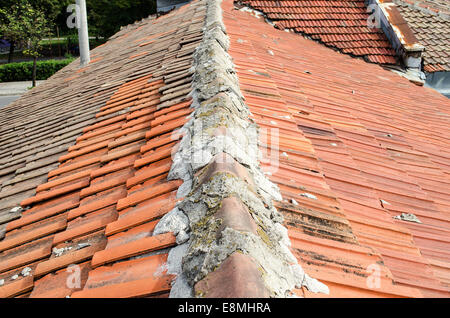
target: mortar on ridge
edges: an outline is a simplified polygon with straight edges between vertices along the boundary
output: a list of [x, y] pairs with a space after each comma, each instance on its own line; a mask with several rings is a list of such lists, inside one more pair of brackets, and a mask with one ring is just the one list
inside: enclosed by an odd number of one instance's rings
[[[176, 273], [177, 277], [172, 287], [171, 297], [192, 297], [194, 284], [219, 267], [222, 262], [235, 251], [250, 255], [259, 263], [258, 267], [266, 284], [273, 297], [287, 297], [292, 289], [305, 285], [313, 291], [328, 292], [328, 288], [304, 273], [289, 249], [290, 241], [287, 235], [287, 230], [282, 225], [283, 218], [272, 205], [272, 200], [280, 200], [281, 196], [277, 187], [266, 178], [259, 165], [258, 156], [258, 133], [256, 124], [249, 119], [250, 112], [239, 89], [239, 84], [231, 58], [227, 52], [229, 42], [222, 19], [220, 1], [207, 1], [207, 9], [204, 39], [194, 54], [192, 94], [194, 113], [183, 129], [186, 133], [181, 142], [178, 151], [173, 158], [173, 164], [169, 174], [169, 179], [180, 179], [184, 181], [177, 194], [186, 198], [160, 221], [161, 225], [155, 229], [155, 234], [172, 230], [177, 236], [177, 241], [183, 244], [169, 251], [169, 259], [176, 259], [171, 266], [170, 273]], [[223, 200], [232, 196], [238, 197], [247, 208], [258, 228], [257, 234], [235, 230], [229, 227], [220, 230], [223, 221], [214, 215], [220, 208]], [[195, 174], [211, 163], [219, 153], [226, 153], [247, 169], [255, 185], [255, 189], [249, 189], [249, 184], [232, 174], [223, 172], [214, 174], [207, 182], [200, 183]], [[220, 129], [231, 130], [231, 137], [218, 133]]]

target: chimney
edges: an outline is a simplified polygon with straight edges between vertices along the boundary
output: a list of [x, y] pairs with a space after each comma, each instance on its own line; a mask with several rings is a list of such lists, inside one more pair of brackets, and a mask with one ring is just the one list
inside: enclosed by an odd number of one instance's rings
[[377, 18], [380, 26], [398, 55], [401, 59], [406, 68], [408, 74], [413, 77], [409, 80], [422, 85], [425, 77], [421, 70], [422, 60], [422, 54], [425, 49], [419, 42], [400, 13], [395, 4], [392, 0], [366, 0], [366, 5], [370, 6], [376, 9]]

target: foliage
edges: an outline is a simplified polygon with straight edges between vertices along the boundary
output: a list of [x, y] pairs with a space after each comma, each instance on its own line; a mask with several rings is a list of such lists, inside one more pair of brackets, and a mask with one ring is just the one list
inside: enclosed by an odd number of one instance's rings
[[37, 58], [41, 45], [40, 43], [42, 39], [50, 34], [50, 30], [48, 22], [43, 11], [33, 7], [28, 0], [20, 0], [13, 4], [8, 10], [0, 9], [0, 13], [4, 22], [0, 26], [0, 32], [8, 39], [17, 43], [26, 44], [27, 48], [23, 53]]
[[[68, 4], [72, 2], [71, 0], [26, 0], [33, 8], [41, 10], [45, 15], [46, 19], [53, 22], [58, 15], [63, 11]], [[7, 11], [15, 4], [24, 2], [21, 0], [2, 0], [0, 4], [0, 10], [2, 9]]]
[[[91, 36], [108, 37], [119, 31], [120, 27], [133, 23], [147, 17], [151, 14], [156, 13], [156, 0], [86, 0], [87, 8], [89, 32]], [[0, 0], [0, 12], [9, 13], [15, 5], [27, 4], [37, 11], [41, 12], [47, 21], [53, 32], [54, 37], [57, 25], [61, 36], [73, 34], [77, 33], [76, 29], [69, 29], [66, 24], [67, 18], [71, 15], [67, 11], [67, 6], [75, 2], [75, 0]], [[5, 23], [5, 15], [0, 13], [0, 25]], [[9, 40], [13, 40], [0, 30], [0, 38], [3, 37]], [[20, 21], [20, 17], [17, 17], [17, 21]]]
[[88, 22], [90, 33], [108, 38], [120, 30], [120, 27], [133, 23], [147, 17], [151, 14], [156, 13], [156, 0], [87, 0], [87, 6]]
[[[41, 41], [42, 48], [40, 52], [42, 56], [50, 57], [59, 56], [60, 50], [61, 48], [61, 55], [68, 53], [75, 55], [78, 48], [78, 36], [72, 36], [68, 38], [62, 38], [61, 40]], [[90, 49], [93, 49], [99, 45], [104, 43], [104, 40], [98, 39], [90, 39], [89, 41], [90, 45]]]
[[52, 24], [53, 24], [57, 16], [66, 8], [68, 4], [69, 4], [76, 1], [73, 0], [28, 0], [33, 7], [39, 9], [44, 13], [47, 20]]
[[[23, 81], [27, 81], [32, 80], [33, 62], [12, 63], [0, 65], [0, 82]], [[71, 59], [60, 60], [56, 60], [38, 61], [36, 64], [36, 80], [44, 80], [50, 77], [55, 73], [72, 62], [75, 59], [71, 58]]]

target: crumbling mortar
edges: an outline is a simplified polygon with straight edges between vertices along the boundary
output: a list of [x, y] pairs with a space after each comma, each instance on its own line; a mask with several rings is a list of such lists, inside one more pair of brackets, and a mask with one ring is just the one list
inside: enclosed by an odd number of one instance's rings
[[[180, 240], [179, 245], [169, 252], [169, 259], [177, 259], [171, 266], [170, 272], [177, 276], [172, 287], [170, 297], [186, 297], [201, 296], [202, 292], [194, 296], [193, 290], [194, 284], [219, 267], [226, 258], [236, 251], [253, 257], [257, 262], [264, 282], [273, 297], [288, 297], [293, 288], [300, 287], [304, 281], [312, 291], [328, 292], [326, 286], [310, 278], [303, 271], [289, 249], [290, 242], [286, 230], [281, 224], [283, 220], [282, 216], [274, 207], [271, 201], [282, 199], [278, 188], [266, 178], [259, 165], [258, 154], [258, 126], [249, 118], [250, 112], [244, 101], [232, 60], [228, 53], [229, 41], [222, 19], [221, 0], [203, 1], [207, 5], [203, 41], [194, 51], [192, 71], [192, 107], [194, 111], [191, 117], [182, 129], [185, 134], [175, 155], [168, 179], [181, 179], [185, 182], [178, 189], [177, 197], [186, 197], [175, 209], [162, 218], [153, 234], [172, 231], [178, 236], [186, 233], [187, 239]], [[257, 225], [258, 235], [248, 232], [238, 231], [228, 227], [221, 229], [222, 221], [214, 215], [220, 209], [223, 199], [233, 196], [238, 197], [247, 208]], [[193, 176], [201, 169], [208, 166], [217, 154], [226, 153], [247, 169], [256, 186], [256, 193], [252, 191], [247, 183], [230, 173], [223, 172], [214, 174], [209, 180], [199, 183], [200, 178]], [[231, 131], [231, 136], [216, 135], [216, 130], [225, 128]]]

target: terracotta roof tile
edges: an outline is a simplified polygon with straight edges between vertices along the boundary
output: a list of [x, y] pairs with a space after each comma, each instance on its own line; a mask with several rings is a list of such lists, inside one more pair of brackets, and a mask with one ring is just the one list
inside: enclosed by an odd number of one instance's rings
[[55, 244], [56, 249], [65, 249], [62, 255], [58, 255], [54, 248], [51, 257], [47, 260], [40, 262], [33, 273], [36, 278], [58, 270], [66, 268], [71, 265], [81, 263], [92, 258], [96, 251], [101, 250], [105, 247], [105, 240], [102, 234], [96, 233], [90, 236], [71, 241], [72, 243]]
[[10, 283], [0, 290], [0, 297], [3, 298], [8, 298], [17, 296], [25, 292], [27, 292], [33, 289], [34, 284], [33, 283], [33, 277], [29, 276], [22, 279], [15, 280], [14, 282]]
[[[68, 296], [74, 292], [82, 289], [87, 279], [88, 272], [92, 269], [91, 268], [89, 262], [81, 263], [77, 269], [73, 268], [69, 270], [64, 269], [47, 275], [36, 281], [29, 297], [32, 298], [64, 298]], [[67, 281], [70, 281], [71, 277], [79, 268], [80, 272], [79, 282], [76, 278], [70, 283], [74, 284], [71, 286], [67, 284]]]
[[99, 298], [99, 294], [103, 298], [141, 297], [163, 293], [170, 290], [170, 283], [172, 279], [171, 275], [167, 275], [159, 269], [166, 263], [167, 258], [167, 254], [161, 254], [123, 262], [109, 266], [99, 267], [90, 272], [89, 277], [83, 290], [72, 294], [72, 298]]
[[159, 196], [137, 205], [134, 207], [123, 210], [117, 220], [108, 224], [106, 228], [106, 234], [111, 235], [128, 229], [146, 222], [154, 220], [162, 216], [174, 208], [176, 200], [174, 193], [169, 193]]

